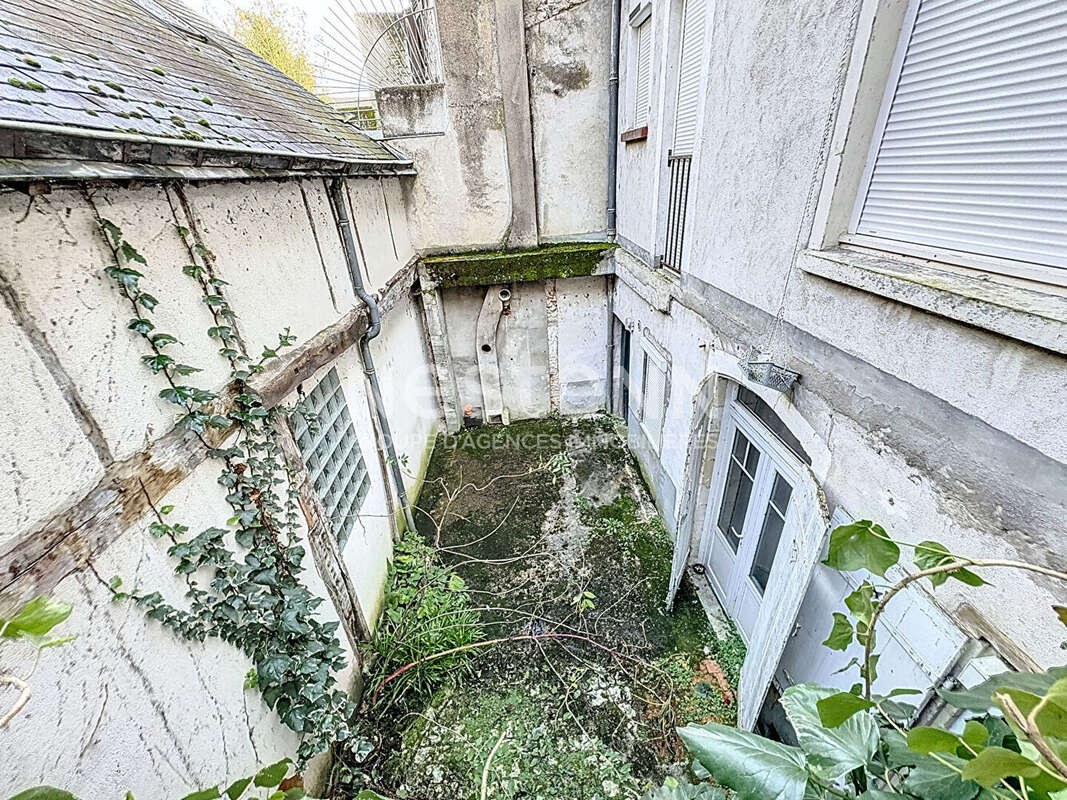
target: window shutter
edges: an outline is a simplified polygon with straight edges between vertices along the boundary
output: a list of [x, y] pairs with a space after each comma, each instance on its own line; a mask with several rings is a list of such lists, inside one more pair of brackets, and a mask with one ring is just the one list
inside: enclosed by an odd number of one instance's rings
[[916, 0], [919, 4], [909, 36], [905, 33], [897, 59], [902, 65], [897, 82], [888, 89], [868, 169], [868, 183], [861, 188], [851, 232], [908, 243], [1056, 267], [1067, 267], [1067, 35], [1067, 8], [1061, 0]]
[[754, 727], [764, 698], [791, 633], [823, 546], [828, 524], [814, 481], [808, 478], [795, 488], [786, 521], [786, 529], [791, 535], [789, 539], [782, 537], [741, 671], [739, 690], [739, 726], [750, 731]]
[[636, 29], [637, 43], [637, 52], [634, 126], [638, 127], [648, 125], [650, 108], [651, 56], [652, 39], [651, 20], [647, 19]]
[[686, 0], [683, 13], [677, 101], [675, 116], [674, 140], [672, 150], [672, 155], [692, 155], [695, 145], [700, 97], [701, 75], [703, 60], [704, 20], [706, 0]]

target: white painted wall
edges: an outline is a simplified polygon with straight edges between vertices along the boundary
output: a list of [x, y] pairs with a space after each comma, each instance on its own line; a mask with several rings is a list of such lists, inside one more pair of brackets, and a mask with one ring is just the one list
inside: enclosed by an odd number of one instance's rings
[[[511, 314], [500, 318], [497, 336], [497, 353], [504, 404], [513, 420], [540, 418], [554, 410], [569, 415], [589, 414], [605, 407], [607, 374], [606, 355], [607, 307], [606, 280], [603, 276], [554, 280], [556, 313], [550, 314], [546, 281], [511, 284]], [[479, 409], [483, 407], [482, 388], [476, 353], [476, 323], [487, 288], [480, 287], [441, 289], [450, 351], [461, 408], [468, 405]], [[553, 383], [558, 387], [558, 408], [553, 409]]]
[[[794, 404], [832, 455], [824, 486], [831, 506], [840, 504], [856, 517], [878, 519], [902, 539], [936, 539], [959, 552], [1051, 563], [1067, 563], [1063, 523], [1067, 509], [1067, 431], [1052, 421], [1063, 414], [1062, 386], [1067, 364], [1063, 356], [809, 275], [793, 267], [795, 249], [806, 245], [824, 172], [823, 155], [838, 98], [839, 65], [850, 50], [849, 27], [856, 2], [837, 0], [789, 5], [738, 0], [716, 0], [706, 54], [707, 82], [702, 138], [695, 157], [683, 275], [678, 280], [620, 268], [615, 299], [616, 315], [646, 327], [670, 349], [675, 376], [667, 423], [680, 433], [688, 430], [692, 379], [680, 361], [699, 371], [698, 347], [736, 357], [759, 347], [803, 374]], [[950, 614], [967, 601], [1041, 665], [1062, 662], [1062, 631], [1049, 608], [1063, 589], [1021, 573], [993, 574], [994, 585], [975, 592], [952, 580], [935, 592], [936, 603]], [[667, 4], [655, 4], [654, 102], [648, 142], [619, 146], [619, 240], [637, 257], [655, 256], [653, 221], [664, 213], [656, 204], [658, 172], [667, 154], [657, 113], [663, 106]], [[668, 449], [645, 468], [680, 484], [684, 460]], [[829, 631], [830, 612], [840, 607], [840, 597], [824, 593], [817, 600]], [[1034, 609], [1035, 618], [1018, 613], [1019, 608]], [[623, 28], [623, 54], [630, 43]]]
[[[171, 797], [214, 782], [249, 774], [259, 766], [295, 753], [297, 739], [262, 702], [257, 691], [241, 689], [249, 663], [237, 650], [221, 642], [186, 643], [129, 604], [113, 603], [102, 581], [119, 574], [129, 590], [158, 590], [180, 605], [184, 586], [173, 574], [165, 543], [148, 536], [146, 518], [132, 521], [111, 547], [94, 558], [95, 571], [78, 572], [59, 583], [54, 596], [75, 605], [64, 631], [79, 634], [73, 643], [46, 651], [33, 681], [34, 697], [0, 739], [5, 788], [49, 782], [86, 797]], [[141, 365], [142, 343], [125, 327], [131, 311], [101, 271], [110, 260], [81, 192], [59, 188], [28, 205], [24, 194], [0, 193], [0, 214], [9, 221], [0, 234], [0, 282], [26, 318], [19, 327], [5, 304], [0, 306], [0, 353], [7, 373], [0, 390], [7, 412], [0, 423], [0, 466], [7, 491], [0, 492], [0, 549], [81, 496], [98, 481], [105, 470], [64, 399], [56, 375], [65, 375], [102, 431], [102, 443], [117, 459], [139, 452], [169, 429], [175, 412], [156, 396], [164, 383]], [[216, 268], [251, 348], [274, 344], [286, 325], [303, 342], [347, 313], [356, 302], [322, 180], [213, 183], [184, 187], [198, 228], [216, 259]], [[174, 225], [189, 226], [173, 188], [94, 188], [95, 204], [147, 258], [142, 287], [161, 301], [153, 316], [158, 329], [180, 337], [173, 354], [203, 369], [196, 384], [220, 388], [228, 372], [204, 332], [213, 323], [195, 285], [180, 269], [189, 259]], [[399, 457], [412, 465], [407, 488], [415, 493], [428, 444], [439, 423], [416, 299], [406, 295], [385, 316], [381, 334], [372, 346]], [[352, 346], [335, 361], [373, 485], [343, 554], [365, 614], [373, 621], [380, 606], [392, 528], [358, 349]], [[347, 183], [372, 289], [380, 288], [413, 254], [398, 179], [352, 179]], [[230, 514], [214, 463], [206, 462], [156, 504], [175, 504], [174, 518], [197, 530], [223, 525]], [[314, 593], [327, 596], [309, 552], [304, 573]], [[21, 667], [10, 646], [3, 646], [3, 664]], [[324, 762], [316, 761], [305, 775], [313, 785]], [[319, 610], [325, 620], [337, 615], [329, 601]], [[52, 355], [52, 373], [42, 359], [42, 348]], [[354, 678], [349, 670], [338, 678], [347, 687]], [[35, 347], [25, 327], [39, 331]], [[308, 390], [329, 366], [304, 384]]]

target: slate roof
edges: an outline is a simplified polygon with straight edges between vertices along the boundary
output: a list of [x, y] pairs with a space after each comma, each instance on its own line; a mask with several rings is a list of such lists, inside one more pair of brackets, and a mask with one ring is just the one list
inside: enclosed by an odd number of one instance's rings
[[340, 115], [229, 36], [196, 16], [177, 0], [0, 0], [0, 128], [42, 125], [86, 134], [151, 137], [154, 141], [220, 150], [344, 162], [406, 161], [341, 119]]

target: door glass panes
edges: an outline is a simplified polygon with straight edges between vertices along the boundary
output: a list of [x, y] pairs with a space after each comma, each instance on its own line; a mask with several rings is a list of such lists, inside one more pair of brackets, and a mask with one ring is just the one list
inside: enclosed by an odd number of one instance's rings
[[758, 588], [761, 594], [765, 591], [784, 526], [786, 513], [793, 487], [776, 472], [761, 531], [750, 571], [750, 577]]
[[741, 538], [760, 455], [759, 450], [738, 430], [735, 434], [718, 521], [718, 526], [732, 549], [736, 554]]

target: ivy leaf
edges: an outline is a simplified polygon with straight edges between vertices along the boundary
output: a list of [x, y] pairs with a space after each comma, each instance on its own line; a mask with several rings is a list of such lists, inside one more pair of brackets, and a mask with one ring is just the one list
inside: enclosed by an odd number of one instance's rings
[[183, 266], [183, 272], [188, 276], [199, 279], [203, 273], [203, 269], [201, 266], [194, 264], [190, 264]]
[[144, 276], [141, 273], [131, 268], [127, 268], [115, 265], [105, 267], [105, 273], [121, 285], [127, 288], [135, 288], [139, 279]]
[[285, 758], [260, 770], [254, 777], [254, 782], [256, 786], [270, 788], [279, 785], [285, 777], [288, 771], [291, 759]]
[[114, 223], [110, 220], [105, 218], [100, 218], [99, 222], [100, 226], [107, 236], [112, 245], [117, 246], [122, 238], [122, 230]]
[[150, 320], [142, 318], [136, 318], [130, 320], [127, 325], [127, 328], [145, 336], [156, 327]]
[[202, 295], [202, 301], [210, 307], [214, 308], [225, 304], [226, 302], [225, 298], [220, 295], [212, 294]]
[[157, 374], [165, 369], [176, 362], [171, 356], [161, 353], [142, 356], [142, 361], [150, 368], [152, 372]]
[[932, 727], [924, 726], [919, 726], [908, 731], [906, 739], [908, 747], [912, 750], [923, 755], [927, 755], [934, 752], [955, 754], [961, 743], [960, 739], [953, 733]]
[[[914, 560], [917, 566], [921, 571], [951, 563], [957, 559], [951, 554], [945, 546], [935, 541], [928, 540], [919, 543], [916, 547]], [[950, 576], [971, 586], [981, 586], [986, 582], [979, 576], [973, 572], [962, 567], [950, 572], [938, 573], [928, 576], [935, 587], [940, 585], [947, 581]]]
[[145, 292], [140, 292], [136, 298], [136, 302], [148, 311], [152, 311], [157, 306], [159, 301], [153, 296]]
[[834, 621], [831, 632], [828, 637], [822, 644], [828, 648], [834, 650], [845, 651], [851, 643], [853, 638], [853, 628], [848, 618], [843, 614], [835, 611], [833, 615]]
[[122, 241], [119, 249], [127, 261], [137, 262], [146, 266], [147, 262], [145, 259], [136, 249], [126, 241]]
[[963, 766], [962, 779], [974, 781], [987, 788], [991, 788], [1005, 778], [1012, 777], [1033, 778], [1043, 773], [1039, 765], [1017, 752], [1001, 747], [986, 747]]
[[723, 785], [734, 790], [743, 797], [773, 797], [779, 800], [803, 800], [807, 781], [806, 760], [803, 751], [730, 726], [708, 723], [704, 725], [679, 728], [678, 733], [690, 753]]
[[43, 635], [48, 633], [52, 628], [66, 620], [72, 612], [72, 605], [55, 600], [46, 595], [41, 595], [27, 602], [18, 613], [8, 621], [4, 628], [3, 637], [12, 638], [25, 634], [34, 635]]
[[822, 726], [832, 729], [841, 725], [850, 719], [855, 714], [873, 707], [874, 703], [850, 692], [839, 692], [817, 700], [816, 706]]
[[879, 743], [879, 731], [874, 719], [868, 714], [853, 715], [840, 725], [829, 727], [823, 724], [817, 705], [819, 701], [835, 695], [836, 691], [809, 684], [802, 684], [787, 688], [781, 700], [786, 714], [796, 733], [798, 742], [810, 761], [827, 778], [832, 780], [869, 763], [876, 751]]
[[179, 341], [174, 336], [168, 333], [160, 332], [149, 337], [150, 340], [155, 347], [160, 348], [167, 346], [167, 345], [176, 343]]
[[173, 372], [181, 376], [185, 376], [202, 371], [201, 369], [185, 364], [174, 364]]
[[828, 554], [824, 564], [838, 570], [848, 572], [864, 569], [883, 577], [887, 569], [898, 562], [900, 554], [900, 547], [891, 540], [883, 527], [868, 520], [861, 520], [834, 529], [831, 533]]

